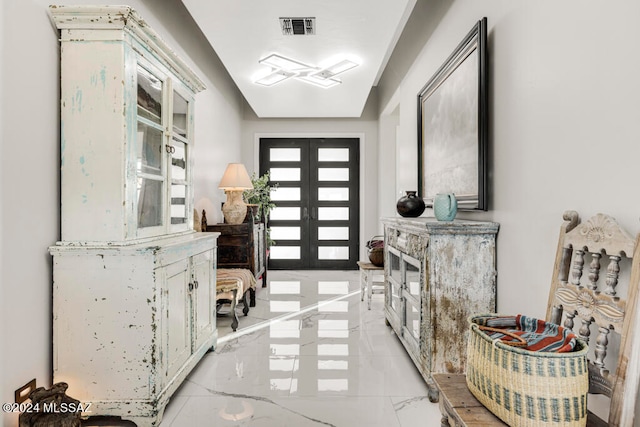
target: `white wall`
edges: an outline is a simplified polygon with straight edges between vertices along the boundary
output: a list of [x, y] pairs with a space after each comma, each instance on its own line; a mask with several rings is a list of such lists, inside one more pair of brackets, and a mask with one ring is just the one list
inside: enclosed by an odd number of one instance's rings
[[[3, 15], [2, 76], [2, 153], [0, 157], [2, 181], [2, 295], [0, 315], [3, 332], [1, 398], [2, 402], [14, 402], [14, 390], [36, 377], [38, 385], [51, 385], [51, 259], [46, 249], [59, 238], [59, 89], [58, 60], [59, 52], [57, 36], [46, 14], [46, 2], [10, 0], [2, 2]], [[7, 426], [17, 425], [17, 416], [3, 413], [1, 417]]]
[[[379, 135], [378, 148], [379, 152], [377, 170], [378, 200], [378, 209], [379, 217], [388, 217], [396, 215], [396, 202], [401, 196], [396, 189], [398, 159], [400, 153], [395, 152], [402, 145], [398, 143], [400, 108], [397, 104], [394, 104], [395, 108], [389, 113], [383, 112], [380, 117], [379, 122]], [[381, 221], [378, 225], [378, 234], [383, 234], [384, 230]], [[404, 189], [407, 190], [417, 190], [417, 187], [411, 186]]]
[[[640, 176], [637, 162], [640, 152], [638, 119], [640, 107], [637, 96], [640, 92], [640, 55], [632, 55], [640, 36], [640, 28], [634, 22], [640, 11], [640, 2], [623, 0], [605, 6], [597, 0], [556, 2], [545, 0], [536, 2], [507, 0], [458, 0], [452, 4], [396, 90], [400, 107], [400, 149], [417, 156], [417, 93], [480, 17], [488, 16], [490, 68], [490, 151], [491, 189], [490, 210], [486, 213], [459, 213], [462, 218], [495, 220], [501, 223], [499, 238], [499, 308], [544, 314], [557, 236], [564, 209], [576, 209], [584, 218], [601, 211], [611, 214], [633, 233], [640, 231], [640, 203], [635, 186]], [[403, 159], [397, 159], [398, 182], [417, 183], [417, 167], [412, 157], [408, 168]]]
[[[4, 361], [5, 335], [5, 323], [3, 318], [0, 314], [0, 367], [5, 366]], [[2, 102], [0, 102], [0, 157], [4, 157], [4, 107]], [[4, 45], [6, 24], [4, 21], [4, 8], [0, 7], [0, 52], [4, 51]], [[4, 313], [4, 302], [6, 302], [4, 288], [3, 276], [0, 272], [0, 306]], [[4, 99], [4, 69], [3, 62], [0, 62], [0, 100]], [[0, 242], [4, 242], [3, 223], [3, 211], [2, 207], [5, 203], [0, 203]], [[0, 173], [0, 201], [4, 201], [3, 173]], [[5, 245], [0, 244], [0, 271], [3, 271], [3, 246]], [[0, 384], [4, 384], [4, 374], [2, 369], [0, 368]], [[4, 426], [3, 418], [0, 418], [0, 427]], [[5, 397], [2, 393], [0, 396]]]
[[347, 118], [343, 119], [259, 119], [248, 106], [245, 110], [242, 133], [242, 159], [250, 174], [258, 171], [258, 137], [302, 137], [306, 136], [315, 137], [361, 137], [360, 158], [360, 245], [361, 259], [367, 259], [365, 244], [371, 237], [378, 233], [377, 190], [378, 135], [377, 116], [375, 108], [377, 104], [376, 92], [374, 88], [365, 106], [362, 116], [356, 119]]
[[[59, 50], [58, 35], [48, 18], [48, 5], [52, 2], [43, 0], [3, 0], [0, 6], [2, 61], [0, 80], [2, 91], [0, 98], [2, 154], [0, 160], [0, 187], [2, 195], [1, 223], [0, 330], [2, 346], [0, 369], [0, 401], [13, 402], [15, 389], [36, 377], [39, 386], [51, 386], [52, 261], [47, 249], [60, 237], [59, 162]], [[208, 45], [179, 0], [164, 0], [160, 8], [153, 0], [129, 0], [128, 2], [194, 70], [203, 79], [208, 89], [196, 96], [195, 196], [197, 209], [220, 204], [217, 185], [227, 163], [240, 158], [240, 126], [242, 110], [242, 98], [224, 68]], [[17, 416], [6, 414], [0, 418], [0, 425], [17, 426]], [[74, 0], [73, 4], [95, 4], [94, 0]], [[101, 3], [122, 4], [118, 1]]]
[[[477, 21], [484, 16], [488, 17], [490, 88], [490, 210], [485, 213], [459, 213], [462, 218], [492, 220], [501, 223], [498, 238], [498, 312], [544, 316], [562, 213], [568, 209], [577, 210], [585, 219], [598, 212], [611, 214], [632, 233], [640, 232], [640, 199], [638, 195], [640, 144], [640, 101], [640, 57], [638, 53], [640, 3], [635, 0], [622, 0], [604, 3], [597, 0], [533, 1], [523, 0], [459, 0], [448, 2], [433, 0], [433, 4], [449, 3], [441, 20], [423, 30], [432, 33], [402, 79], [383, 75], [379, 88], [381, 102], [380, 111], [388, 111], [400, 105], [400, 150], [417, 156], [417, 93]], [[398, 184], [417, 183], [417, 170], [413, 158], [408, 164], [398, 157]]]

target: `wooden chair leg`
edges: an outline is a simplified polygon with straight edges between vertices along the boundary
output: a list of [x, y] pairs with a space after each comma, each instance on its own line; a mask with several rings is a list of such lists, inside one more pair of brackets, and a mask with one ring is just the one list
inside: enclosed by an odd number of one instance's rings
[[234, 333], [237, 329], [239, 322], [236, 311], [237, 299], [237, 294], [238, 290], [234, 288], [233, 292], [233, 296], [231, 304], [231, 308], [232, 322], [231, 326]]
[[247, 295], [250, 294], [250, 290], [243, 294], [243, 300], [242, 298], [243, 304], [243, 313], [246, 317], [247, 316], [250, 309], [249, 303], [249, 299]]
[[252, 288], [250, 288], [250, 302], [249, 306], [251, 307], [255, 307], [256, 305], [256, 300], [255, 293], [256, 295], [256, 290]]

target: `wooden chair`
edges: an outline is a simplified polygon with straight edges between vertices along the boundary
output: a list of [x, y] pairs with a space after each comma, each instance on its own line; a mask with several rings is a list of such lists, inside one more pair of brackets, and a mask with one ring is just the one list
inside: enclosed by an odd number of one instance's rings
[[[545, 320], [568, 327], [589, 344], [589, 395], [600, 394], [606, 396], [609, 404], [608, 423], [589, 411], [587, 426], [633, 427], [634, 423], [635, 406], [640, 380], [640, 319], [638, 296], [638, 289], [640, 281], [640, 233], [635, 239], [622, 229], [612, 217], [600, 213], [581, 224], [576, 211], [567, 211], [561, 228]], [[433, 378], [440, 391], [441, 426], [445, 427], [454, 426], [502, 426], [506, 425], [479, 403], [467, 388], [464, 374], [434, 374]], [[622, 282], [628, 282], [627, 290]], [[600, 268], [606, 263], [604, 271]]]

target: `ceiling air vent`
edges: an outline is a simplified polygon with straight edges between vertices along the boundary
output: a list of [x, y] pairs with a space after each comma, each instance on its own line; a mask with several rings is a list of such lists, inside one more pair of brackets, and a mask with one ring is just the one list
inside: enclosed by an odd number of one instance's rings
[[294, 18], [288, 17], [281, 17], [279, 19], [283, 35], [311, 35], [315, 34], [315, 17]]

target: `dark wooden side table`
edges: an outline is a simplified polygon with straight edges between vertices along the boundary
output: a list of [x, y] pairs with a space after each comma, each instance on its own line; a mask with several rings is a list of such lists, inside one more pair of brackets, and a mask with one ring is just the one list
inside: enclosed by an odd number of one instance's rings
[[[248, 269], [253, 273], [256, 280], [262, 276], [262, 286], [266, 288], [267, 278], [265, 225], [260, 222], [247, 222], [240, 224], [221, 224], [207, 225], [206, 232], [217, 232], [221, 233], [217, 242], [217, 266], [220, 268], [243, 268]], [[250, 306], [255, 306], [255, 290], [251, 289]]]

